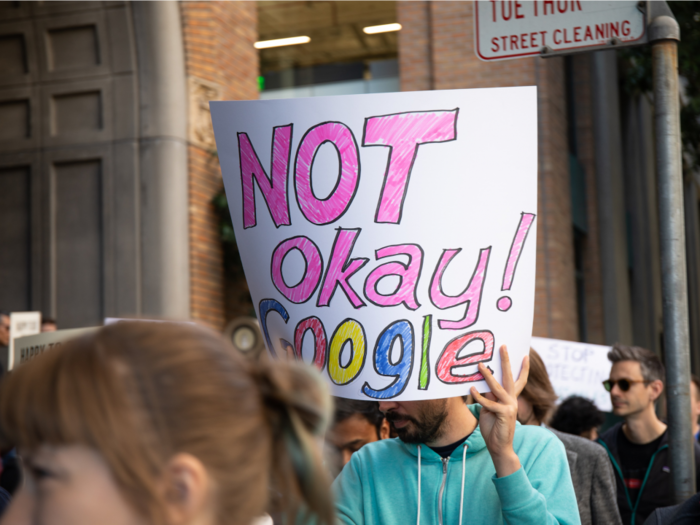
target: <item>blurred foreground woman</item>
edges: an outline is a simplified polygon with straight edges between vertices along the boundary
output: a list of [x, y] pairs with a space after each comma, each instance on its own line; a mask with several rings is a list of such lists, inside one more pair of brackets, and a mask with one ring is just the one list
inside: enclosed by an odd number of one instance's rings
[[316, 440], [323, 434], [331, 404], [319, 377], [300, 365], [281, 363], [249, 363], [212, 332], [191, 326], [166, 323], [118, 323], [51, 350], [14, 371], [0, 389], [0, 441], [16, 445], [24, 461], [26, 481], [3, 518], [2, 525], [247, 525], [271, 509], [289, 517], [306, 512], [329, 524], [332, 520], [332, 503]]

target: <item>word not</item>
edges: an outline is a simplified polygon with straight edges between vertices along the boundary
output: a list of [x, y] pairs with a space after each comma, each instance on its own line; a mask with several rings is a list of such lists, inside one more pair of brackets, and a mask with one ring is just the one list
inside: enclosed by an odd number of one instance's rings
[[630, 20], [608, 22], [598, 24], [555, 29], [550, 36], [551, 42], [547, 38], [548, 31], [542, 31], [505, 35], [491, 38], [491, 52], [537, 49], [553, 44], [560, 45], [564, 44], [581, 43], [605, 42], [614, 37], [629, 37], [632, 33]]
[[[297, 359], [302, 360], [302, 344], [307, 332], [313, 337], [314, 352], [311, 362], [321, 371], [327, 371], [330, 380], [337, 385], [348, 385], [358, 377], [365, 366], [367, 355], [367, 337], [363, 326], [359, 321], [349, 318], [341, 322], [335, 329], [329, 340], [323, 323], [318, 317], [310, 316], [298, 322], [294, 331], [294, 344], [280, 339], [281, 346], [292, 346]], [[361, 392], [371, 399], [389, 399], [400, 395], [406, 388], [413, 372], [416, 349], [416, 336], [413, 325], [409, 320], [402, 319], [393, 322], [384, 329], [378, 337], [372, 352], [372, 361], [375, 372], [380, 376], [390, 378], [391, 382], [382, 388], [375, 389], [366, 381], [361, 388]], [[483, 380], [483, 375], [479, 371], [466, 375], [456, 374], [460, 369], [493, 359], [495, 343], [494, 334], [486, 329], [460, 335], [449, 342], [441, 352], [435, 364], [435, 374], [441, 382], [448, 384], [461, 384]], [[430, 382], [430, 366], [429, 362], [432, 316], [424, 317], [419, 370], [419, 390], [427, 390]], [[268, 347], [275, 353], [268, 329], [268, 314], [275, 312], [287, 323], [291, 319], [285, 307], [276, 299], [262, 299], [259, 304], [259, 319]], [[400, 343], [400, 352], [397, 360], [392, 360], [392, 348], [395, 342]], [[466, 354], [464, 348], [476, 343], [476, 351]], [[341, 356], [345, 347], [350, 356], [343, 365]]]
[[[352, 130], [343, 122], [323, 122], [309, 128], [300, 141], [294, 160], [294, 183], [298, 205], [305, 218], [313, 224], [322, 225], [337, 221], [347, 211], [357, 192], [360, 179], [360, 157], [358, 145]], [[375, 223], [399, 224], [411, 174], [420, 146], [424, 144], [454, 141], [457, 135], [456, 127], [459, 109], [418, 112], [410, 112], [365, 118], [362, 147], [379, 146], [389, 148], [389, 159], [384, 176], [384, 182], [376, 209]], [[276, 227], [291, 225], [288, 190], [293, 124], [273, 128], [270, 176], [265, 171], [246, 132], [238, 132], [238, 139], [242, 194], [243, 225], [246, 230], [257, 225], [254, 181], [260, 190]], [[338, 180], [330, 195], [323, 199], [317, 198], [312, 189], [312, 171], [314, 160], [321, 146], [328, 143], [335, 147], [339, 160]]]

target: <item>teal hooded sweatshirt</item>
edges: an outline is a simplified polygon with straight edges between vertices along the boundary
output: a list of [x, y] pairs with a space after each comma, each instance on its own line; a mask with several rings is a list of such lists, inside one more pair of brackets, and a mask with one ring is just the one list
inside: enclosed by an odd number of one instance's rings
[[[459, 524], [480, 525], [538, 525], [553, 524], [580, 525], [579, 513], [564, 446], [554, 434], [544, 428], [517, 424], [513, 444], [522, 468], [509, 476], [497, 478], [492, 460], [478, 426], [465, 442], [444, 460], [426, 445], [407, 444], [396, 438], [368, 444], [354, 454], [333, 485], [339, 522], [344, 524], [367, 525], [454, 525]], [[478, 419], [481, 405], [470, 405], [470, 410]]]

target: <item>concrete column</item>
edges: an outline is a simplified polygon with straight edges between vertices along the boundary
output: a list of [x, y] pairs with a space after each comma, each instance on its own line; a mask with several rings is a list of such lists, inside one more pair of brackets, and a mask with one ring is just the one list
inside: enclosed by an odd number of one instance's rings
[[594, 131], [596, 158], [596, 174], [598, 190], [598, 207], [600, 232], [604, 322], [606, 343], [622, 342], [632, 344], [632, 329], [630, 291], [628, 276], [628, 265], [625, 196], [618, 86], [618, 75], [615, 51], [600, 51], [593, 53], [593, 85]]
[[141, 199], [140, 207], [141, 237], [141, 314], [183, 318], [190, 316], [188, 220], [187, 106], [185, 67], [180, 8], [177, 2], [135, 2], [133, 10], [138, 69], [140, 106], [139, 110]]

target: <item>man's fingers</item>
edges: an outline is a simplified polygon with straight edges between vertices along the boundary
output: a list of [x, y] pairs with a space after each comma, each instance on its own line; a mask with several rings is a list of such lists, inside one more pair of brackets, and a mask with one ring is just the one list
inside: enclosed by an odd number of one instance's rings
[[529, 355], [526, 355], [523, 359], [521, 371], [519, 375], [518, 379], [515, 383], [515, 390], [514, 394], [516, 397], [520, 395], [525, 387], [527, 383], [529, 372], [530, 364]]
[[484, 363], [478, 363], [478, 368], [485, 380], [490, 389], [495, 395], [497, 398], [501, 399], [506, 393], [502, 386], [499, 384], [491, 372]]
[[502, 412], [506, 406], [497, 401], [487, 398], [486, 395], [483, 395], [478, 392], [475, 387], [471, 387], [471, 393], [475, 401], [483, 407], [492, 412], [497, 414]]
[[501, 363], [502, 375], [502, 385], [507, 393], [513, 395], [515, 389], [507, 346], [503, 344], [500, 348]]

